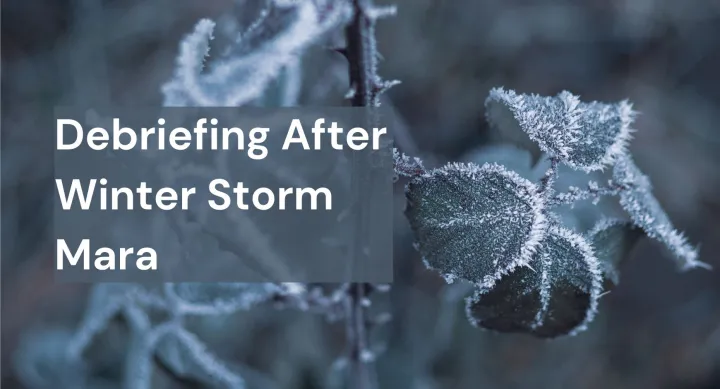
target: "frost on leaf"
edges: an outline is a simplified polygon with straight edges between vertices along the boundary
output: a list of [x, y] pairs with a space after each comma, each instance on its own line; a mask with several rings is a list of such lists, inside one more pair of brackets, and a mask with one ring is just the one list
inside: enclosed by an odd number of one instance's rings
[[619, 276], [618, 267], [627, 257], [639, 239], [644, 235], [642, 230], [629, 221], [614, 219], [604, 219], [597, 223], [593, 229], [587, 233], [587, 239], [592, 243], [602, 271], [604, 280], [604, 290], [608, 291], [619, 283]]
[[602, 276], [600, 267], [591, 247], [583, 237], [562, 227], [552, 226], [528, 266], [518, 268], [513, 272], [502, 277], [493, 288], [478, 289], [475, 294], [467, 299], [466, 313], [472, 324], [485, 328], [502, 332], [517, 332], [528, 333], [539, 337], [550, 338], [568, 334], [573, 335], [585, 329], [594, 317], [597, 309], [597, 301], [601, 291]]
[[698, 267], [710, 268], [706, 263], [698, 261], [698, 252], [696, 248], [689, 244], [685, 236], [674, 228], [668, 216], [652, 193], [652, 185], [648, 177], [643, 174], [630, 156], [624, 156], [618, 160], [613, 170], [614, 179], [617, 183], [631, 186], [631, 189], [624, 191], [620, 194], [620, 204], [628, 213], [635, 224], [643, 229], [648, 236], [664, 244], [671, 252], [682, 270], [687, 270]]
[[527, 264], [543, 237], [545, 230], [545, 217], [542, 212], [543, 204], [534, 184], [499, 165], [486, 164], [481, 167], [476, 165], [455, 163], [413, 178], [406, 187], [407, 207], [405, 213], [415, 234], [419, 249], [427, 266], [438, 271], [447, 279], [461, 278], [490, 288], [498, 278], [519, 266]]
[[598, 102], [582, 103], [577, 96], [565, 91], [554, 97], [521, 94], [501, 88], [496, 88], [491, 90], [486, 103], [488, 122], [503, 131], [513, 135], [512, 128], [519, 128], [533, 141], [537, 143], [542, 151], [559, 158], [572, 168], [589, 172], [602, 169], [613, 162], [624, 153], [630, 138], [630, 126], [634, 119], [635, 114], [627, 100], [612, 105]]

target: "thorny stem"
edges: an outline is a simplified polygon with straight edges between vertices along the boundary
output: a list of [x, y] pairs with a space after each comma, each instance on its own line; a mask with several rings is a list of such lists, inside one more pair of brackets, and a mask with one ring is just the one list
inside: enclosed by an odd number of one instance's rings
[[[345, 29], [346, 43], [346, 48], [342, 50], [348, 61], [349, 67], [348, 71], [351, 89], [350, 97], [352, 106], [359, 107], [364, 107], [368, 109], [369, 118], [374, 119], [375, 109], [380, 106], [379, 97], [386, 89], [396, 84], [392, 82], [383, 82], [377, 74], [377, 67], [378, 55], [375, 36], [375, 22], [379, 17], [392, 15], [394, 9], [376, 7], [371, 0], [352, 0], [353, 12], [352, 20]], [[368, 332], [366, 313], [364, 303], [367, 289], [364, 284], [353, 283], [347, 286], [345, 305], [347, 326], [346, 333], [349, 350], [348, 361], [352, 387], [356, 389], [373, 389], [378, 387], [369, 347]]]
[[353, 0], [353, 17], [351, 23], [345, 28], [346, 44], [345, 54], [349, 63], [349, 78], [352, 90], [351, 95], [352, 106], [361, 107], [376, 107], [378, 102], [372, 87], [377, 78], [377, 60], [376, 53], [372, 51], [376, 46], [373, 23], [364, 12], [364, 6], [367, 6], [368, 0]]
[[379, 96], [393, 86], [399, 84], [399, 81], [383, 81], [377, 73], [378, 59], [377, 43], [375, 36], [375, 23], [377, 19], [394, 15], [395, 7], [379, 7], [373, 4], [373, 0], [352, 0], [353, 12], [353, 17], [350, 23], [345, 27], [346, 48], [341, 50], [348, 60], [349, 66], [349, 77], [351, 89], [351, 106], [375, 108], [380, 106]]

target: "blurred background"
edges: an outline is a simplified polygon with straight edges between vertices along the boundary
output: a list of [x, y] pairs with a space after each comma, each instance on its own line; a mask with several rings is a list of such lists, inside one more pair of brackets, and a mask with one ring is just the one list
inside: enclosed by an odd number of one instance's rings
[[[438, 163], [462, 158], [491, 142], [483, 104], [491, 87], [504, 86], [521, 92], [552, 95], [567, 89], [587, 101], [631, 100], [640, 114], [631, 148], [638, 164], [653, 180], [656, 195], [678, 228], [700, 247], [701, 260], [720, 269], [720, 2], [711, 0], [535, 0], [397, 0], [398, 17], [381, 21], [377, 29], [383, 78], [403, 81], [385, 96], [402, 120], [402, 149]], [[2, 48], [2, 388], [33, 388], [35, 370], [28, 372], [28, 354], [48, 358], [60, 339], [76, 327], [86, 304], [88, 285], [57, 285], [53, 283], [51, 231], [51, 174], [33, 162], [48, 150], [19, 141], [25, 137], [52, 136], [42, 119], [57, 105], [104, 103], [127, 105], [161, 105], [160, 85], [171, 77], [180, 40], [202, 16], [245, 26], [256, 17], [257, 2], [222, 0], [2, 0]], [[547, 341], [521, 335], [495, 334], [473, 328], [464, 317], [463, 304], [438, 275], [426, 270], [412, 246], [412, 235], [402, 214], [404, 199], [400, 183], [397, 189], [395, 236], [395, 282], [389, 294], [376, 296], [374, 310], [393, 314], [393, 321], [374, 332], [373, 341], [385, 350], [376, 360], [381, 388], [403, 389], [460, 388], [657, 388], [720, 389], [720, 273], [700, 270], [679, 274], [660, 245], [643, 239], [621, 269], [621, 284], [601, 300], [600, 314], [588, 331], [576, 337]], [[251, 388], [324, 388], [334, 360], [344, 351], [343, 327], [313, 315], [261, 307], [226, 318], [192, 323], [194, 329], [219, 355], [239, 368]], [[336, 44], [332, 36], [327, 43], [313, 48], [303, 56], [300, 105], [340, 105], [347, 90], [347, 63], [329, 48]], [[95, 347], [95, 373], [104, 377], [104, 388], [119, 388], [123, 339], [121, 323], [107, 329]], [[158, 388], [193, 387], [158, 377]]]

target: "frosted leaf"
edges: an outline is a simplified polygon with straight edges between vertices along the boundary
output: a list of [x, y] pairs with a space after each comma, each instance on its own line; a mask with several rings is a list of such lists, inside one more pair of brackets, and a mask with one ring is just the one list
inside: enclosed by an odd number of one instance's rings
[[407, 207], [405, 213], [415, 234], [419, 249], [428, 268], [437, 270], [447, 279], [461, 278], [489, 288], [501, 276], [528, 262], [545, 234], [545, 217], [542, 212], [543, 204], [534, 184], [496, 164], [477, 165], [454, 163], [413, 178], [406, 187]]
[[601, 291], [602, 276], [600, 266], [590, 246], [582, 236], [560, 226], [551, 226], [545, 238], [528, 266], [518, 268], [513, 272], [502, 277], [493, 288], [479, 288], [473, 296], [467, 299], [466, 312], [471, 323], [477, 326], [502, 332], [517, 332], [528, 333], [539, 337], [550, 338], [568, 334], [573, 335], [585, 329], [594, 317], [597, 309], [597, 301]]
[[648, 177], [643, 174], [630, 156], [624, 156], [617, 161], [613, 172], [615, 182], [631, 186], [631, 189], [622, 192], [620, 196], [620, 204], [628, 213], [635, 224], [643, 229], [648, 236], [664, 244], [674, 256], [679, 266], [683, 271], [698, 267], [710, 268], [710, 266], [698, 260], [698, 252], [696, 248], [689, 244], [685, 236], [675, 229], [667, 214], [652, 193], [652, 185]]
[[617, 267], [625, 260], [639, 239], [644, 235], [642, 230], [629, 221], [614, 219], [603, 219], [595, 225], [593, 229], [587, 233], [587, 239], [591, 242], [601, 267], [604, 279], [604, 289], [607, 291], [619, 283], [619, 275]]
[[559, 158], [572, 168], [589, 172], [602, 169], [625, 153], [631, 131], [630, 126], [634, 119], [635, 114], [630, 103], [623, 101], [616, 104], [609, 104], [597, 102], [582, 103], [577, 96], [565, 91], [554, 97], [521, 94], [501, 88], [493, 88], [486, 102], [487, 116], [489, 123], [511, 134], [509, 129], [519, 127], [533, 141], [537, 143], [542, 151]]

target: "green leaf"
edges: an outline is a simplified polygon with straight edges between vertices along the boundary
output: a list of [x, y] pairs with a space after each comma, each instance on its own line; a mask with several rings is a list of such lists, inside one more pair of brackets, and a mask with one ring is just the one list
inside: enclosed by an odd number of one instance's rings
[[573, 335], [584, 330], [593, 319], [597, 311], [597, 302], [602, 288], [600, 267], [591, 247], [582, 236], [560, 226], [551, 226], [529, 266], [519, 268], [501, 278], [493, 288], [479, 288], [475, 294], [467, 299], [466, 312], [471, 323], [477, 326], [502, 332], [514, 332], [527, 333], [539, 337], [550, 338], [568, 334]]
[[675, 229], [670, 219], [652, 192], [652, 185], [648, 177], [642, 173], [630, 156], [624, 156], [618, 160], [613, 170], [613, 178], [617, 183], [629, 186], [631, 189], [620, 193], [620, 203], [635, 224], [643, 229], [649, 237], [658, 241], [665, 245], [672, 254], [681, 270], [687, 270], [699, 267], [710, 269], [709, 265], [698, 260], [698, 249], [690, 244], [684, 234]]
[[526, 265], [545, 234], [545, 217], [542, 212], [543, 200], [537, 193], [537, 187], [532, 183], [499, 165], [487, 164], [481, 166], [455, 163], [414, 178], [409, 183], [406, 189], [408, 204], [405, 213], [415, 234], [417, 245], [428, 268], [438, 270], [450, 283], [456, 278], [461, 278], [482, 286], [490, 287], [503, 275], [518, 267]]
[[[512, 138], [513, 142], [531, 151], [536, 160], [539, 155], [537, 148], [527, 145], [527, 137], [538, 145], [540, 150], [558, 158], [572, 168], [588, 172], [602, 169], [625, 153], [631, 131], [630, 126], [634, 119], [635, 114], [630, 103], [624, 101], [614, 104], [595, 102], [585, 103], [580, 101], [579, 97], [564, 91], [553, 97], [522, 94], [500, 88], [493, 88], [486, 101], [486, 115], [489, 123]], [[525, 138], [518, 136], [522, 132], [528, 135]]]

